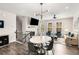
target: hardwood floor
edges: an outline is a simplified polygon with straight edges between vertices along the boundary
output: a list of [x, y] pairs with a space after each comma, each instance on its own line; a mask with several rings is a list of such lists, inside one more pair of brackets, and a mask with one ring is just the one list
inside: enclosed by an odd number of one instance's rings
[[[0, 55], [28, 55], [28, 48], [27, 44], [21, 44], [16, 42], [12, 42], [14, 43], [11, 43], [5, 46], [0, 48]], [[54, 55], [79, 55], [79, 48], [76, 47], [78, 46], [73, 46], [69, 47], [64, 44], [58, 43], [56, 42], [54, 45]], [[49, 54], [50, 56], [50, 51]]]
[[54, 55], [79, 55], [79, 48], [77, 46], [73, 46], [69, 47], [62, 44], [55, 44], [54, 47], [55, 50]]
[[71, 46], [69, 47], [65, 45], [65, 40], [63, 38], [59, 38], [54, 44], [54, 48], [55, 50], [54, 55], [79, 55], [79, 50], [78, 46]]
[[28, 50], [27, 45], [22, 44], [15, 42], [12, 43], [7, 45], [1, 48], [0, 49], [0, 55], [27, 55], [28, 54]]

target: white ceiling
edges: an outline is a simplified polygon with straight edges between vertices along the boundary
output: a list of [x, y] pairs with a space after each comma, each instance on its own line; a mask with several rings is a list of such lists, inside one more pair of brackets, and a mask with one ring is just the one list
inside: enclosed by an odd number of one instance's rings
[[[15, 13], [18, 15], [27, 16], [34, 16], [39, 13], [40, 13], [41, 8], [40, 3], [0, 3], [0, 8], [1, 10], [5, 10], [10, 12]], [[79, 4], [77, 3], [44, 3], [42, 7], [43, 7], [43, 11], [49, 10], [47, 11], [49, 12], [46, 12], [44, 16], [47, 17], [49, 14], [50, 17], [54, 15], [52, 14], [60, 15], [64, 15], [62, 14], [66, 15], [71, 14], [72, 16], [74, 12], [75, 13], [79, 11]]]

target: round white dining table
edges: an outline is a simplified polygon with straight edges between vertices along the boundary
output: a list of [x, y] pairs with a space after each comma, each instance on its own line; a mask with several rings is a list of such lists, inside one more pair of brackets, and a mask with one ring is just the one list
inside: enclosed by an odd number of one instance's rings
[[47, 43], [45, 42], [51, 41], [51, 37], [47, 36], [33, 36], [30, 40], [30, 42], [35, 43], [39, 43], [37, 44], [43, 43]]

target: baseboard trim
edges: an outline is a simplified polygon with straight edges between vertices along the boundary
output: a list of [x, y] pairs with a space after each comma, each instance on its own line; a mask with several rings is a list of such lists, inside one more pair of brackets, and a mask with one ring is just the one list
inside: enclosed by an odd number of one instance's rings
[[[9, 42], [11, 43], [1, 46], [0, 47], [1, 48], [2, 48], [11, 44], [12, 43], [14, 42]], [[18, 43], [20, 44], [22, 44], [24, 43], [17, 41], [13, 41]]]
[[7, 46], [9, 44], [5, 44], [7, 45], [0, 46], [0, 48]]
[[16, 41], [18, 43], [23, 44], [25, 44], [19, 41]]
[[2, 48], [11, 44], [12, 43], [16, 42], [20, 44], [25, 44], [19, 41], [15, 41], [13, 42], [9, 42], [11, 43], [1, 46], [0, 47], [1, 48]]

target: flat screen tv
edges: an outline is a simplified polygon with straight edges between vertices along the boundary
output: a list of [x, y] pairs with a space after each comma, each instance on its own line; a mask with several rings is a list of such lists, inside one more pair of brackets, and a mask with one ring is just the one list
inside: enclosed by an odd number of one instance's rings
[[39, 22], [39, 20], [34, 18], [31, 18], [30, 25], [34, 25], [37, 26]]
[[4, 28], [4, 21], [2, 20], [0, 20], [0, 28]]

